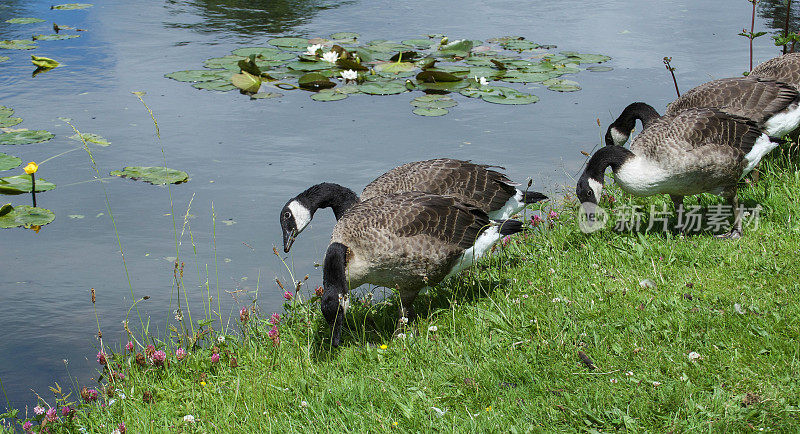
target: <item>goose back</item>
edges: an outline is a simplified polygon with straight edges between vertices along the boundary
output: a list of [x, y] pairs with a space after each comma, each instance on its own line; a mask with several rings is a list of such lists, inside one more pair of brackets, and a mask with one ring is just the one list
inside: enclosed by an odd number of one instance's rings
[[800, 53], [789, 53], [770, 59], [756, 66], [751, 72], [749, 76], [764, 78], [788, 83], [796, 87], [800, 86]]
[[357, 203], [335, 224], [330, 243], [340, 243], [347, 246], [346, 272], [351, 288], [367, 283], [391, 288], [416, 289], [437, 283], [447, 275], [463, 253], [473, 245], [481, 232], [490, 222], [486, 213], [477, 207], [463, 203], [452, 197], [413, 192], [381, 196]]
[[361, 200], [365, 201], [375, 197], [404, 192], [415, 191], [453, 196], [460, 201], [473, 204], [479, 207], [485, 212], [501, 209], [517, 192], [513, 182], [503, 174], [493, 169], [503, 167], [477, 164], [468, 161], [442, 158], [404, 164], [380, 176], [365, 187], [361, 195]]
[[755, 77], [741, 77], [716, 80], [697, 86], [669, 104], [665, 116], [675, 116], [680, 112], [689, 108], [716, 107], [727, 113], [752, 119], [760, 123], [766, 122], [769, 118], [786, 109], [792, 104], [797, 102], [800, 95], [794, 87], [788, 84]]

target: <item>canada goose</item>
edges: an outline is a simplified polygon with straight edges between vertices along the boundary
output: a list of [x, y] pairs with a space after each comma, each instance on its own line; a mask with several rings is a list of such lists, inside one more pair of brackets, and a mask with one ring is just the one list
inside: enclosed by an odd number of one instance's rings
[[416, 192], [408, 192], [399, 194], [380, 196], [353, 205], [336, 223], [324, 261], [321, 310], [332, 331], [332, 345], [340, 345], [343, 317], [348, 305], [348, 291], [365, 283], [398, 289], [401, 303], [400, 319], [411, 319], [414, 315], [412, 304], [418, 292], [425, 287], [434, 285], [471, 264], [487, 252], [490, 247], [503, 236], [514, 234], [522, 229], [521, 222], [514, 220], [492, 221], [483, 210], [452, 197]]
[[[768, 135], [775, 137], [782, 137], [797, 128], [800, 123], [800, 95], [794, 87], [785, 83], [754, 77], [742, 77], [715, 80], [695, 87], [668, 105], [665, 116], [675, 116], [681, 111], [691, 108], [718, 108], [726, 113], [751, 119], [759, 123]], [[647, 103], [635, 102], [626, 107], [620, 115], [608, 128], [605, 138], [606, 145], [624, 145], [635, 125], [636, 118], [641, 120], [644, 130], [659, 117], [658, 112]]]
[[576, 193], [580, 202], [598, 203], [603, 185], [605, 169], [610, 166], [615, 174], [615, 181], [624, 191], [637, 196], [648, 196], [658, 194], [669, 194], [678, 213], [682, 206], [683, 196], [707, 192], [723, 195], [734, 208], [734, 226], [725, 237], [736, 238], [741, 236], [741, 218], [736, 191], [738, 180], [752, 170], [763, 156], [779, 145], [767, 135], [761, 132], [757, 123], [749, 119], [728, 114], [714, 108], [687, 109], [675, 115], [662, 117], [654, 121], [635, 138], [629, 149], [619, 146], [606, 146], [598, 150], [590, 159], [577, 184]]
[[749, 76], [781, 81], [790, 84], [800, 89], [800, 53], [788, 53], [771, 59], [770, 59], [758, 65], [750, 72]]
[[410, 191], [415, 191], [452, 196], [463, 202], [473, 204], [488, 214], [490, 219], [500, 220], [509, 218], [527, 205], [547, 199], [544, 194], [537, 192], [521, 191], [503, 174], [493, 169], [503, 167], [477, 164], [461, 160], [442, 158], [404, 164], [383, 174], [366, 186], [362, 192], [360, 199], [352, 190], [334, 183], [322, 183], [313, 186], [288, 201], [281, 211], [280, 220], [283, 234], [284, 252], [288, 253], [296, 237], [307, 227], [317, 209], [329, 207], [333, 209], [336, 219], [340, 219], [344, 212], [356, 203], [380, 196]]

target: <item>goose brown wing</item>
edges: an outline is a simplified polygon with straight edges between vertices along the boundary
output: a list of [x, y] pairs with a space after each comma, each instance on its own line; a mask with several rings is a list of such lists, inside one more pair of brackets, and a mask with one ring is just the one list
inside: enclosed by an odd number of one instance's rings
[[779, 112], [785, 109], [798, 98], [798, 91], [792, 86], [788, 84], [754, 77], [741, 77], [716, 80], [697, 86], [674, 101], [668, 107], [666, 116], [673, 116], [688, 108], [716, 107], [727, 113], [745, 117], [762, 123]]
[[785, 82], [795, 86], [800, 85], [800, 53], [789, 53], [768, 60], [758, 65], [751, 71], [750, 76], [765, 78]]
[[374, 245], [392, 245], [398, 240], [422, 235], [444, 248], [448, 250], [465, 250], [472, 246], [483, 228], [489, 225], [488, 215], [479, 208], [463, 203], [452, 197], [412, 192], [377, 197], [356, 204], [337, 222], [331, 240], [347, 244]]
[[674, 116], [665, 116], [639, 134], [631, 145], [631, 152], [644, 155], [655, 160], [664, 160], [673, 157], [679, 157], [683, 153], [700, 151], [702, 148], [727, 149], [741, 158], [751, 149], [761, 133], [757, 123], [749, 119], [725, 113], [718, 109], [706, 108], [685, 110]]
[[480, 207], [483, 211], [488, 212], [501, 208], [516, 192], [514, 185], [504, 174], [493, 169], [502, 167], [476, 164], [468, 161], [451, 159], [435, 159], [410, 163], [398, 167], [382, 175], [366, 186], [361, 195], [363, 201], [379, 196], [410, 191], [415, 191], [452, 196], [463, 202], [470, 203]]

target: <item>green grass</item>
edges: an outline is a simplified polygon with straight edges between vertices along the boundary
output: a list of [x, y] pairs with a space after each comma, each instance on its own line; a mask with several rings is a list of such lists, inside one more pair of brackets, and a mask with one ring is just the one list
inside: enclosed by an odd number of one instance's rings
[[[115, 402], [101, 410], [94, 404], [83, 404], [71, 428], [51, 423], [55, 433], [83, 426], [90, 432], [109, 432], [122, 421], [130, 432], [272, 432], [317, 431], [596, 432], [600, 431], [669, 432], [799, 432], [800, 423], [800, 173], [786, 151], [763, 162], [760, 183], [741, 189], [742, 201], [763, 206], [759, 228], [746, 228], [742, 240], [724, 241], [705, 233], [683, 237], [660, 233], [617, 233], [609, 229], [587, 236], [576, 229], [574, 206], [568, 199], [557, 208], [560, 217], [514, 239], [477, 267], [417, 298], [419, 318], [405, 339], [391, 339], [396, 313], [392, 300], [365, 305], [353, 300], [342, 348], [334, 351], [327, 346], [328, 331], [315, 300], [294, 301], [279, 328], [281, 343], [275, 346], [268, 336], [267, 311], [219, 344], [208, 334], [183, 362], [174, 358], [175, 344], [166, 344], [169, 366], [138, 368], [131, 355], [116, 354], [114, 361], [127, 378], [116, 384]], [[606, 207], [619, 207], [621, 202], [645, 205], [666, 203], [665, 198], [622, 199], [618, 189], [608, 189], [618, 200]], [[598, 366], [592, 371], [578, 357], [581, 350]], [[221, 353], [217, 366], [210, 362], [213, 344]], [[709, 195], [701, 200], [705, 206], [721, 201]], [[145, 390], [155, 396], [151, 403], [142, 402]], [[184, 423], [183, 416], [192, 414], [196, 421]], [[689, 352], [699, 353], [700, 359], [690, 361]], [[639, 284], [649, 278], [656, 287]]]

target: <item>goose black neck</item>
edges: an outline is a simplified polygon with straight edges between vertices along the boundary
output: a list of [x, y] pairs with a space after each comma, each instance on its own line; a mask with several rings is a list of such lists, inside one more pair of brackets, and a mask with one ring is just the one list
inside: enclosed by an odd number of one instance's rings
[[326, 296], [332, 293], [335, 295], [345, 293], [347, 289], [345, 269], [346, 263], [347, 247], [341, 243], [336, 242], [329, 244], [324, 262], [323, 269], [323, 284], [324, 292]]
[[625, 128], [629, 126], [628, 131], [632, 130], [635, 126], [636, 119], [639, 119], [643, 123], [643, 128], [647, 128], [651, 122], [661, 117], [653, 107], [646, 103], [642, 102], [634, 102], [625, 108], [617, 121], [620, 121]]
[[307, 208], [312, 215], [318, 208], [332, 208], [337, 220], [354, 204], [359, 200], [357, 194], [350, 189], [334, 183], [320, 183], [309, 188], [297, 196], [297, 200]]
[[587, 164], [584, 175], [596, 181], [602, 183], [605, 171], [610, 166], [615, 173], [623, 163], [635, 155], [629, 150], [620, 146], [605, 146], [597, 150], [592, 156]]

